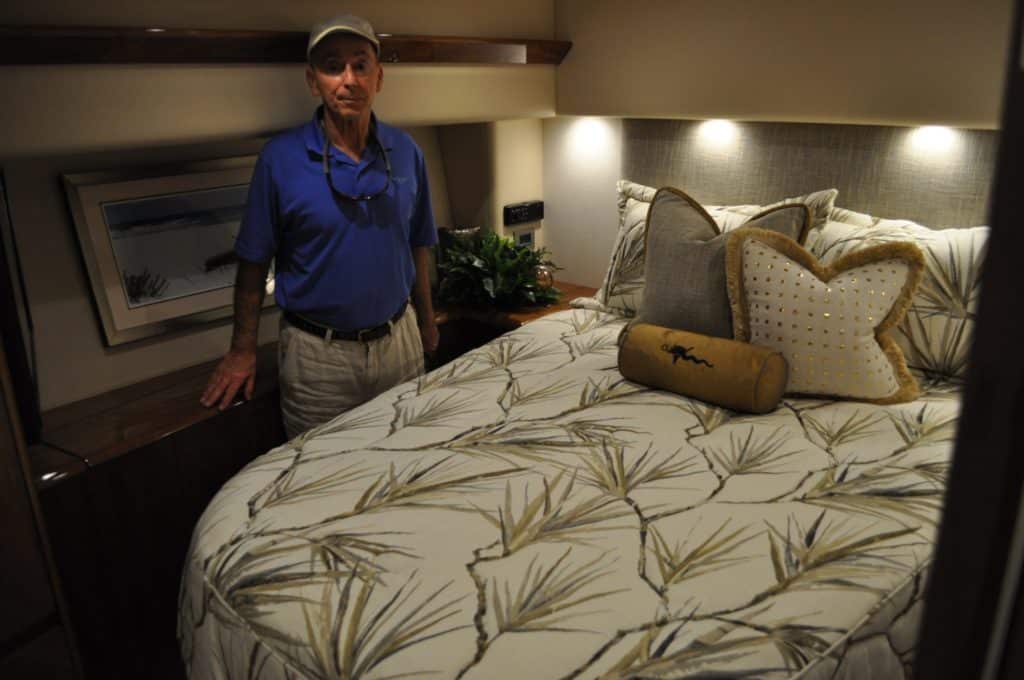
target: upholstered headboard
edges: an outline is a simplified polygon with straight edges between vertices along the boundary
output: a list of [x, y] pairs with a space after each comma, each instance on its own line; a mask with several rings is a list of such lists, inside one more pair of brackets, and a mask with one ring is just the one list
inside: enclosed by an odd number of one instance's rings
[[975, 130], [940, 131], [931, 145], [913, 128], [851, 125], [788, 123], [738, 123], [730, 142], [728, 128], [717, 138], [703, 134], [701, 122], [657, 119], [628, 119], [623, 122], [622, 177], [650, 186], [677, 185], [704, 204], [770, 203], [781, 198], [833, 187], [840, 191], [836, 205], [881, 217], [906, 218], [934, 228], [960, 227], [987, 224], [987, 209], [998, 139], [997, 131]]

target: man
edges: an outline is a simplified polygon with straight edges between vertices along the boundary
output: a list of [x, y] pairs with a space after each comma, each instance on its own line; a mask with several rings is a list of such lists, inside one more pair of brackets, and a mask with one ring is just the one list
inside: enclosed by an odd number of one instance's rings
[[241, 387], [250, 399], [254, 388], [258, 323], [270, 261], [275, 260], [275, 300], [283, 312], [279, 340], [279, 368], [283, 419], [289, 439], [423, 372], [423, 350], [434, 351], [438, 341], [428, 279], [429, 248], [437, 241], [423, 154], [407, 134], [378, 121], [371, 108], [383, 81], [379, 41], [368, 21], [345, 14], [313, 28], [307, 50], [306, 80], [312, 94], [322, 101], [312, 121], [276, 136], [266, 144], [255, 167], [246, 210], [234, 249], [240, 260], [236, 280], [234, 329], [230, 349], [214, 372], [200, 401], [205, 406], [228, 407]]

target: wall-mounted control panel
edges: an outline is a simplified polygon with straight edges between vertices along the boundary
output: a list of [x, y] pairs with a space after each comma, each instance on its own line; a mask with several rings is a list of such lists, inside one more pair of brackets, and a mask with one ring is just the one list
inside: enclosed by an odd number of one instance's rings
[[504, 205], [503, 212], [504, 226], [510, 226], [542, 220], [544, 216], [544, 206], [543, 201], [527, 201], [519, 203]]

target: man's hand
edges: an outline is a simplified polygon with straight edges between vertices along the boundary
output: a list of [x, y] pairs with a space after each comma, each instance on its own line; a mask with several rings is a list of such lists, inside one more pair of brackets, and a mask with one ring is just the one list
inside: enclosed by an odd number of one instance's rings
[[223, 411], [231, 404], [242, 385], [246, 399], [251, 399], [254, 391], [257, 341], [261, 307], [266, 287], [266, 278], [270, 263], [254, 263], [239, 259], [234, 294], [234, 326], [230, 349], [218, 365], [208, 382], [199, 403], [206, 407], [212, 407], [219, 402], [218, 408]]
[[219, 400], [218, 409], [223, 411], [231, 404], [239, 390], [244, 384], [244, 394], [246, 399], [251, 399], [254, 391], [256, 360], [256, 355], [254, 351], [243, 351], [232, 349], [225, 356], [218, 365], [210, 379], [200, 401], [204, 407], [213, 407]]
[[437, 324], [432, 320], [419, 324], [419, 329], [422, 341], [424, 352], [431, 353], [437, 349], [439, 342], [439, 332]]
[[439, 332], [436, 322], [431, 296], [429, 276], [431, 257], [430, 248], [421, 246], [413, 248], [413, 253], [416, 270], [416, 276], [412, 290], [412, 301], [415, 309], [424, 352], [431, 353], [437, 349], [439, 341]]

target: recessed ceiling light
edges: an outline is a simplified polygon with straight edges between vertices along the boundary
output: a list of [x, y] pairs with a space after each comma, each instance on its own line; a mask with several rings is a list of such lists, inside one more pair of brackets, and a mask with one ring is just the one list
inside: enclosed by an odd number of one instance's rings
[[581, 117], [574, 122], [570, 130], [569, 137], [572, 151], [578, 159], [592, 161], [602, 158], [609, 147], [612, 133], [607, 121], [598, 117]]
[[701, 124], [698, 129], [698, 137], [702, 142], [715, 147], [723, 147], [728, 145], [735, 141], [738, 135], [738, 126], [732, 121], [721, 119], [712, 119]]
[[909, 140], [911, 146], [915, 151], [929, 153], [941, 153], [950, 151], [954, 146], [957, 140], [957, 132], [951, 128], [943, 126], [923, 126], [911, 131]]

